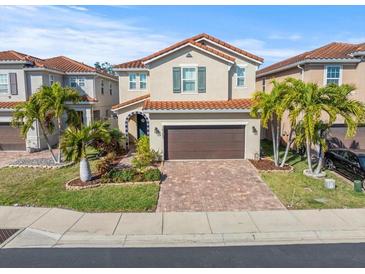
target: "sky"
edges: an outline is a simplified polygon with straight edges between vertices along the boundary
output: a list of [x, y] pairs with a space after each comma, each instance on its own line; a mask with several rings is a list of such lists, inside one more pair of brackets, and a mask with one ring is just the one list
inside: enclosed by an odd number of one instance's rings
[[331, 42], [365, 43], [365, 6], [0, 6], [0, 50], [14, 50], [42, 58], [63, 55], [91, 65], [98, 61], [117, 64], [143, 57], [181, 40], [203, 32], [207, 33], [252, 53], [264, 58], [265, 62], [262, 67]]

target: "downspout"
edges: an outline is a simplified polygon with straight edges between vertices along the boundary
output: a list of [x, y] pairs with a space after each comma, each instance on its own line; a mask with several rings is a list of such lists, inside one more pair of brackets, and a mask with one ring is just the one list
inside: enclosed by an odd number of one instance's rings
[[300, 66], [300, 64], [297, 65], [297, 66], [301, 71], [301, 79], [304, 83], [304, 68]]

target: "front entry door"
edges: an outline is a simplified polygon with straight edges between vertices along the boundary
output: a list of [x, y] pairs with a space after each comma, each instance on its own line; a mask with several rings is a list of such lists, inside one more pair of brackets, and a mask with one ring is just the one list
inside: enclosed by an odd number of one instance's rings
[[137, 138], [139, 138], [145, 135], [147, 135], [147, 123], [146, 118], [142, 115], [138, 114], [137, 117]]

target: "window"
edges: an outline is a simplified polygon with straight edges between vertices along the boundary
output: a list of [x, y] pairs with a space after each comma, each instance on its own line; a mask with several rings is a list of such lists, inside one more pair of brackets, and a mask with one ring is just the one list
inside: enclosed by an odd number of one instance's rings
[[131, 90], [135, 90], [136, 88], [136, 74], [134, 73], [130, 73], [129, 76], [129, 89]]
[[112, 94], [112, 83], [110, 83], [109, 86], [109, 92], [111, 96]]
[[74, 88], [77, 87], [77, 77], [71, 77], [70, 80], [70, 86]]
[[49, 84], [50, 86], [54, 84], [54, 75], [49, 75]]
[[139, 79], [140, 89], [143, 90], [147, 88], [147, 77], [146, 73], [140, 73], [139, 75]]
[[337, 85], [341, 84], [341, 66], [326, 66], [326, 80], [325, 85], [327, 85], [333, 83], [337, 84]]
[[109, 110], [107, 109], [105, 112], [106, 119], [107, 118], [109, 118], [110, 114]]
[[0, 74], [0, 94], [8, 93], [9, 91], [9, 83], [8, 74]]
[[182, 91], [185, 92], [195, 92], [196, 90], [196, 68], [192, 67], [184, 67], [182, 70]]
[[236, 85], [238, 87], [244, 87], [245, 83], [245, 68], [238, 66], [236, 68], [236, 76], [237, 74]]
[[265, 92], [266, 90], [266, 83], [265, 79], [266, 78], [262, 79], [262, 91]]
[[81, 87], [85, 86], [85, 78], [81, 77], [83, 78], [78, 78], [78, 85]]
[[105, 81], [101, 80], [101, 94], [104, 95], [104, 82]]

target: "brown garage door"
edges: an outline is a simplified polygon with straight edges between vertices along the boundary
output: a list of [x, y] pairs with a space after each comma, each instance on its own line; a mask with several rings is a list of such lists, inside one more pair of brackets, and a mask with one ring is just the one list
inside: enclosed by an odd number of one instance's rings
[[20, 130], [11, 126], [10, 123], [0, 123], [0, 150], [24, 150], [26, 149], [26, 145], [25, 141], [20, 135]]
[[357, 128], [357, 133], [354, 137], [350, 138], [346, 138], [346, 134], [347, 128], [345, 125], [336, 125], [332, 127], [331, 128], [329, 134], [327, 138], [329, 142], [330, 147], [338, 147], [356, 149], [365, 149], [365, 126], [361, 126]]
[[244, 158], [245, 137], [245, 127], [237, 125], [239, 126], [169, 126], [164, 128], [164, 156], [166, 160], [179, 159], [235, 159]]

